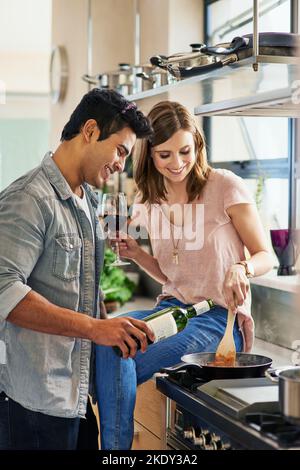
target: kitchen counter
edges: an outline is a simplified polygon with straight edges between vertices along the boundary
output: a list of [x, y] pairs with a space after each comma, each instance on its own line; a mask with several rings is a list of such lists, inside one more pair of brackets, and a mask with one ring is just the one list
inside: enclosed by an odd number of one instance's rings
[[274, 269], [269, 272], [261, 276], [255, 277], [250, 279], [250, 283], [256, 285], [277, 289], [293, 293], [296, 293], [300, 291], [300, 274], [289, 276], [277, 276], [277, 269]]
[[271, 343], [262, 340], [255, 337], [254, 345], [252, 351], [252, 353], [266, 356], [272, 358], [273, 362], [272, 367], [279, 367], [287, 365], [292, 365], [292, 354], [296, 352], [287, 348], [281, 347]]

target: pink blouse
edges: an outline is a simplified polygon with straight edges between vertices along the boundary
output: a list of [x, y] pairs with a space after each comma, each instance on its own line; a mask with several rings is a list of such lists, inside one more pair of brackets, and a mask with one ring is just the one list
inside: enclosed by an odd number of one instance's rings
[[[144, 226], [150, 236], [153, 254], [167, 280], [162, 287], [162, 293], [157, 299], [157, 303], [165, 297], [173, 296], [186, 304], [194, 304], [210, 297], [216, 304], [227, 308], [222, 290], [226, 271], [236, 262], [245, 259], [244, 246], [226, 211], [231, 206], [242, 203], [251, 204], [255, 203], [243, 179], [237, 176], [231, 171], [220, 169], [212, 169], [207, 182], [199, 199], [193, 203], [185, 205], [183, 218], [184, 222], [183, 227], [176, 226], [171, 224], [161, 205], [155, 204], [151, 206], [139, 204], [137, 196], [133, 209], [134, 224]], [[253, 344], [254, 334], [254, 324], [251, 315], [251, 295], [250, 291], [243, 305], [238, 308], [238, 322], [244, 337], [244, 351], [249, 352]], [[173, 259], [174, 245], [178, 251], [178, 265]], [[177, 205], [176, 210], [182, 210], [182, 206]]]

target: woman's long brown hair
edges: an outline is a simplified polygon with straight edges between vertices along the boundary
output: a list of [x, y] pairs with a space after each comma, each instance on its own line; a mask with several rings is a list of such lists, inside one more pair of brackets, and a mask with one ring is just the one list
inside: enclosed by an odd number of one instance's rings
[[209, 173], [211, 169], [207, 162], [205, 143], [204, 138], [200, 130], [193, 117], [185, 107], [176, 102], [166, 101], [162, 101], [154, 106], [149, 113], [148, 116], [153, 129], [153, 134], [150, 138], [142, 139], [135, 149], [134, 158], [134, 175], [140, 197], [140, 203], [158, 203], [162, 200], [167, 200], [167, 192], [164, 182], [164, 177], [159, 173], [154, 164], [151, 154], [152, 147], [159, 145], [172, 137], [179, 129], [189, 131], [193, 134], [195, 146], [196, 161], [191, 171], [188, 176], [187, 186], [188, 202], [195, 200], [200, 194], [208, 178]]

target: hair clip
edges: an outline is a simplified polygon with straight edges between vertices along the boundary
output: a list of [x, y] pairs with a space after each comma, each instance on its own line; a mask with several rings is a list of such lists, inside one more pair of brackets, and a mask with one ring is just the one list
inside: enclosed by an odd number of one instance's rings
[[135, 103], [133, 102], [126, 104], [124, 108], [122, 109], [121, 113], [124, 114], [129, 110], [132, 109], [136, 109], [137, 107]]

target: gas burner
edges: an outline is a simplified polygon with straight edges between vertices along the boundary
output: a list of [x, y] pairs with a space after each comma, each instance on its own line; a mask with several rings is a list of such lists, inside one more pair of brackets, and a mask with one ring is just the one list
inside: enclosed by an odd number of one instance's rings
[[284, 418], [281, 414], [259, 413], [250, 413], [245, 416], [245, 421], [253, 428], [264, 434], [268, 437], [278, 442], [279, 445], [285, 447], [300, 447], [300, 426], [293, 425], [286, 420]]
[[169, 380], [174, 383], [192, 392], [196, 391], [198, 386], [206, 382], [205, 381], [205, 380], [195, 376], [193, 373], [192, 369], [190, 370], [183, 370], [169, 374], [168, 379]]

